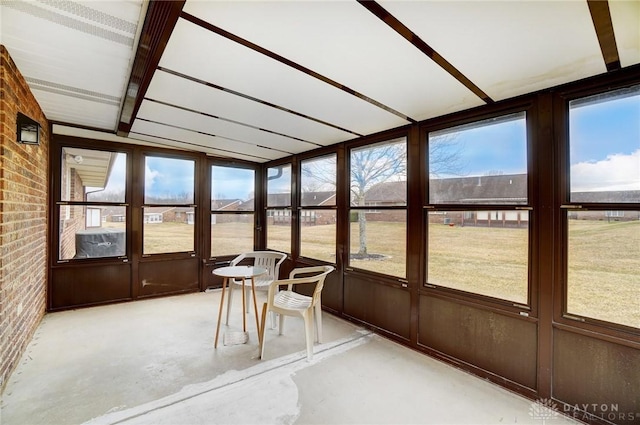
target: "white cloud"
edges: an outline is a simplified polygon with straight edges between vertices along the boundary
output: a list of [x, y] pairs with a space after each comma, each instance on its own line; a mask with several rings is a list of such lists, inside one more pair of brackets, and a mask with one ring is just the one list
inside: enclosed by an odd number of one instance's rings
[[571, 192], [601, 191], [640, 190], [640, 148], [631, 154], [615, 154], [607, 156], [604, 160], [592, 162], [583, 162], [575, 164], [571, 166]]
[[160, 172], [156, 170], [152, 170], [147, 166], [145, 166], [145, 187], [150, 188], [154, 185], [156, 177], [160, 176]]

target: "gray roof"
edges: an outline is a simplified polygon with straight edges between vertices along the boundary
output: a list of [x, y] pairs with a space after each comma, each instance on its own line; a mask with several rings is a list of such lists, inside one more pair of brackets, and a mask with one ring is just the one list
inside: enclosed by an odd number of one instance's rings
[[429, 203], [475, 203], [510, 204], [527, 202], [527, 174], [510, 174], [506, 175], [478, 176], [440, 179], [430, 179], [429, 186]]

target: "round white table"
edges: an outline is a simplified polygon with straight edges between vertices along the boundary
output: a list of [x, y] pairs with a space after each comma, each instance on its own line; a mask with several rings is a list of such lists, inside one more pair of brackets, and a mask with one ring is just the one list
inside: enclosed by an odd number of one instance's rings
[[251, 279], [251, 286], [258, 337], [260, 340], [260, 326], [256, 298], [254, 278], [267, 273], [267, 269], [261, 267], [247, 266], [228, 266], [215, 269], [211, 272], [215, 275], [223, 277], [222, 291], [216, 331], [215, 337], [214, 348], [217, 348], [218, 338], [223, 306], [224, 306], [225, 288], [229, 286], [229, 279], [236, 279], [242, 280], [242, 306], [243, 328], [243, 332], [246, 332], [246, 304], [244, 287], [246, 279]]

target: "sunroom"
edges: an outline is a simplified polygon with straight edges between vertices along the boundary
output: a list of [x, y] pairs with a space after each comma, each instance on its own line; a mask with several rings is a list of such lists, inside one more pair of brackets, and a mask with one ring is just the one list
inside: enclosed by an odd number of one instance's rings
[[[246, 251], [278, 251], [288, 255], [277, 276], [285, 279], [293, 268], [332, 265], [321, 296], [324, 316], [338, 327], [351, 326], [457, 368], [573, 418], [592, 423], [637, 424], [640, 420], [640, 7], [639, 1], [273, 1], [133, 1], [97, 2], [5, 1], [0, 6], [2, 29], [2, 136], [0, 310], [0, 388], [8, 390], [46, 318], [111, 306], [121, 312], [145, 302], [200, 295], [218, 296], [223, 278], [212, 273]], [[215, 324], [217, 303], [206, 318]]]

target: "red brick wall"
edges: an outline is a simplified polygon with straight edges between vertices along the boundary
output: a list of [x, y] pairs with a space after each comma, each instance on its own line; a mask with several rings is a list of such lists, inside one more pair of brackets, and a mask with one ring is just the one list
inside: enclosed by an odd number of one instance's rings
[[[5, 47], [0, 44], [0, 121], [1, 125], [0, 150], [0, 390], [4, 387], [11, 373], [17, 365], [19, 360], [44, 314], [46, 305], [47, 255], [48, 163], [49, 138], [47, 121], [41, 109]], [[16, 118], [19, 111], [39, 122], [41, 127], [40, 146], [24, 145], [16, 143]]]
[[[76, 248], [75, 233], [85, 228], [86, 218], [85, 216], [86, 208], [82, 206], [62, 206], [60, 226], [60, 259], [72, 259], [76, 253]], [[63, 194], [63, 200], [78, 201], [85, 201], [84, 187], [80, 178], [73, 168], [68, 167], [66, 162], [63, 158], [62, 163], [62, 170], [63, 188], [69, 181], [69, 193]]]

